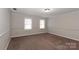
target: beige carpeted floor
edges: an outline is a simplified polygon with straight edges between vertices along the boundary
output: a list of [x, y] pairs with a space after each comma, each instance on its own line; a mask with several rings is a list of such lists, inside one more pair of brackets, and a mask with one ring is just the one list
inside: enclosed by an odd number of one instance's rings
[[77, 41], [70, 39], [62, 37], [55, 35], [47, 33], [42, 33], [44, 34], [40, 34], [34, 35], [26, 36], [14, 38], [11, 39], [13, 40], [11, 40], [7, 49], [10, 50], [78, 50], [79, 48], [79, 41]]

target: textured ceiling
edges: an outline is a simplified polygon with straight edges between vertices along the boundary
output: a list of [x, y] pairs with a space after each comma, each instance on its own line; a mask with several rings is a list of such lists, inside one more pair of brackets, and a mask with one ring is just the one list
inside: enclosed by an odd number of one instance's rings
[[77, 11], [79, 10], [79, 8], [50, 8], [54, 10], [50, 11], [52, 12], [46, 13], [44, 11], [45, 8], [18, 8], [16, 9], [18, 10], [14, 11], [13, 12], [25, 14], [30, 15], [34, 15], [44, 17], [49, 17], [55, 15], [62, 14], [70, 12]]

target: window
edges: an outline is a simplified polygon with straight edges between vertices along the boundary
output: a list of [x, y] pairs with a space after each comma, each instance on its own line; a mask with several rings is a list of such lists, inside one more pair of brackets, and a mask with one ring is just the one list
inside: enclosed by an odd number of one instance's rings
[[45, 27], [45, 20], [40, 20], [40, 29], [44, 29]]
[[24, 21], [24, 29], [28, 30], [32, 29], [32, 19], [27, 19], [27, 17]]

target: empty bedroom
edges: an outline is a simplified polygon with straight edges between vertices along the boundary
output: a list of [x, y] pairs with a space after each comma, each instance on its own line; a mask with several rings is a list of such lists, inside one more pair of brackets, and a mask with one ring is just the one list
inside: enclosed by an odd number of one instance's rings
[[79, 50], [79, 8], [0, 8], [0, 50]]

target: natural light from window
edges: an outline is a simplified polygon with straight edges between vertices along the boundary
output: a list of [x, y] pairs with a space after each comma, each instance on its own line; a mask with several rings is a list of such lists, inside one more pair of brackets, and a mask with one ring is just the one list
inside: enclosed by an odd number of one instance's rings
[[32, 28], [32, 19], [25, 18], [24, 23], [24, 29], [27, 30], [33, 29]]
[[45, 29], [45, 20], [41, 19], [40, 22], [40, 29]]

